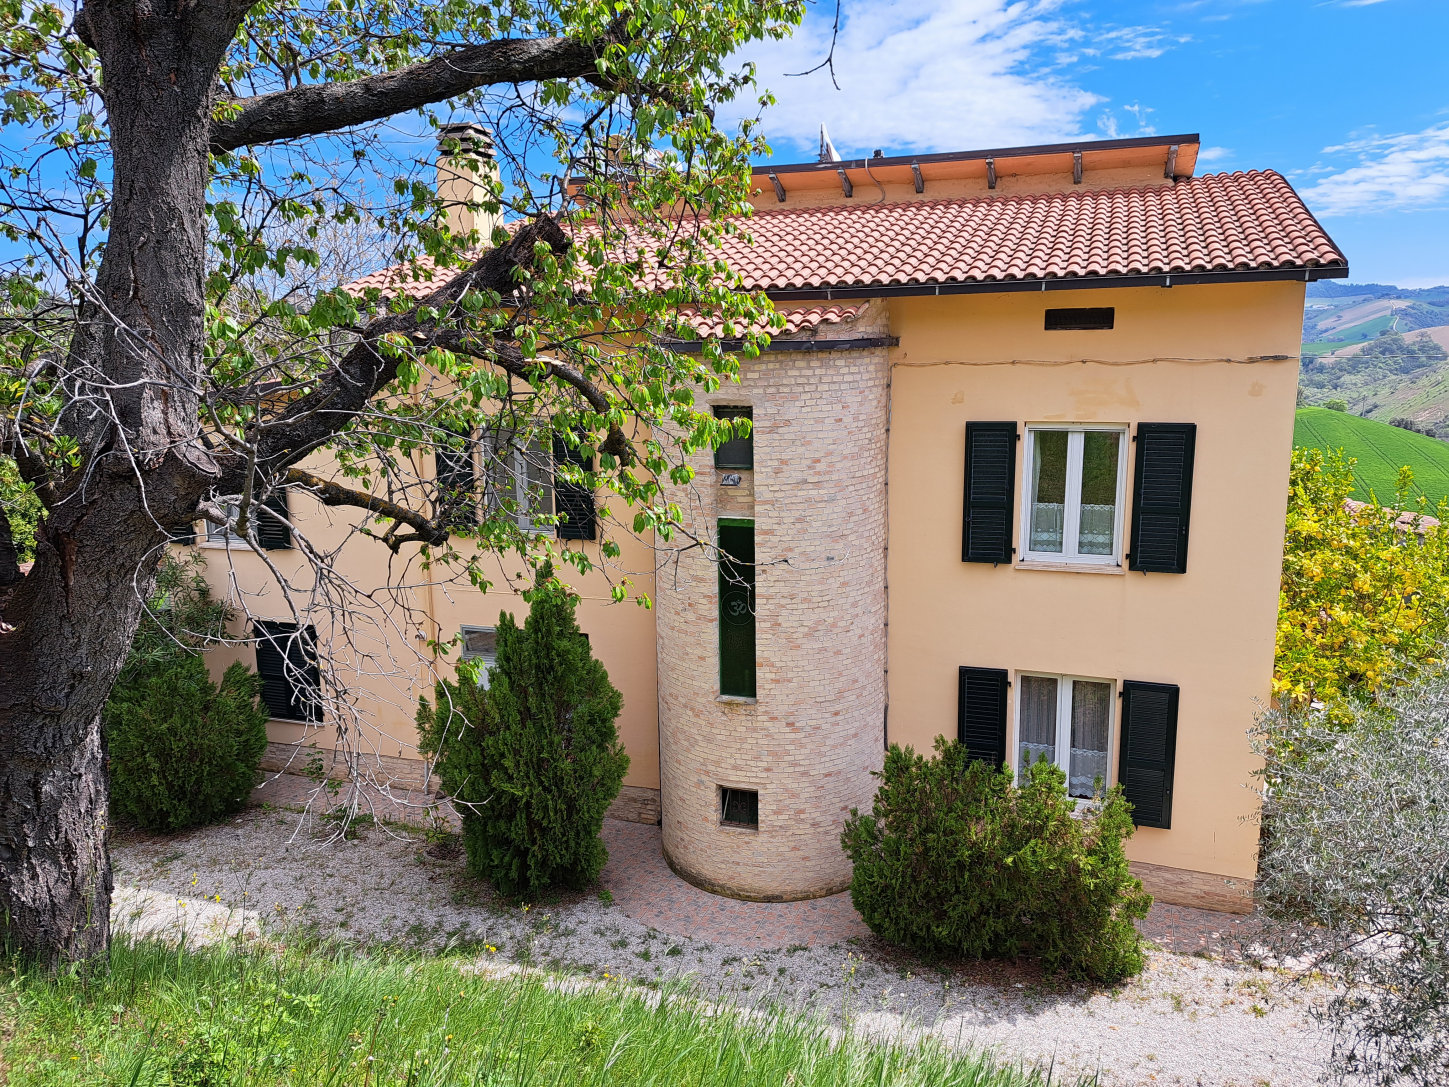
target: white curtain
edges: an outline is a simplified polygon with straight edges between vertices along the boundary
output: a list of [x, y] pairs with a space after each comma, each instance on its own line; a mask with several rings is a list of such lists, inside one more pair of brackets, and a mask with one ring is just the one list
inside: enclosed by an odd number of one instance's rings
[[1024, 778], [1027, 767], [1042, 758], [1055, 763], [1056, 755], [1058, 680], [1046, 677], [1022, 676], [1018, 742], [1019, 746], [1018, 757], [1019, 775]]
[[1113, 688], [1111, 684], [1078, 680], [1072, 686], [1071, 748], [1068, 775], [1068, 790], [1073, 797], [1090, 797], [1095, 795], [1097, 778], [1105, 786], [1108, 776], [1108, 746]]

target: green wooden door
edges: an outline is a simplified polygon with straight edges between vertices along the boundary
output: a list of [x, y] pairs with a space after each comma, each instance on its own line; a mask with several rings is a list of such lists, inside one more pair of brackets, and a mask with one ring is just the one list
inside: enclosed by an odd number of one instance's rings
[[720, 655], [720, 685], [721, 695], [756, 697], [754, 525], [750, 521], [723, 521], [719, 522], [718, 535], [721, 558], [718, 568]]

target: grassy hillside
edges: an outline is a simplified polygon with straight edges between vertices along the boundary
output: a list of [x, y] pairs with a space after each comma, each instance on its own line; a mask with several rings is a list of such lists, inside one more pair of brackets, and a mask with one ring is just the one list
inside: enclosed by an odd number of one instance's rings
[[1399, 467], [1407, 465], [1413, 469], [1416, 488], [1433, 506], [1449, 496], [1449, 443], [1347, 413], [1321, 408], [1309, 407], [1297, 411], [1293, 443], [1300, 448], [1316, 448], [1328, 451], [1340, 449], [1357, 461], [1354, 467], [1357, 497], [1368, 502], [1376, 495], [1380, 501], [1391, 502], [1394, 497]]

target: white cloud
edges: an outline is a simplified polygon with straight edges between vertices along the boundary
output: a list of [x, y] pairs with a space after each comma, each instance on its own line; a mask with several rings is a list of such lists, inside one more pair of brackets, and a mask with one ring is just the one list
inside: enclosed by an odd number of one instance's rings
[[1094, 44], [1082, 51], [1090, 55], [1103, 55], [1112, 60], [1150, 59], [1160, 57], [1174, 46], [1191, 41], [1190, 36], [1169, 33], [1161, 27], [1147, 26], [1113, 27], [1094, 35]]
[[1417, 133], [1367, 137], [1324, 149], [1324, 155], [1352, 155], [1358, 159], [1357, 164], [1320, 177], [1302, 192], [1310, 207], [1324, 215], [1393, 210], [1397, 211], [1449, 207], [1449, 122], [1444, 122]]
[[1197, 156], [1197, 163], [1204, 164], [1218, 162], [1232, 157], [1233, 153], [1232, 149], [1219, 146], [1208, 146], [1200, 149]]
[[856, 157], [881, 147], [888, 154], [918, 150], [1000, 146], [1070, 139], [1085, 133], [1084, 118], [1105, 100], [1068, 78], [1068, 62], [1087, 55], [1103, 60], [1156, 56], [1180, 39], [1146, 26], [1092, 30], [1058, 18], [1061, 0], [918, 0], [912, 4], [847, 3], [833, 57], [839, 92], [824, 69], [801, 79], [784, 75], [813, 68], [829, 51], [834, 5], [816, 4], [794, 37], [779, 43], [759, 43], [742, 55], [757, 62], [760, 85], [775, 93], [779, 103], [765, 114], [764, 134], [774, 142], [813, 148], [823, 121], [843, 156]]

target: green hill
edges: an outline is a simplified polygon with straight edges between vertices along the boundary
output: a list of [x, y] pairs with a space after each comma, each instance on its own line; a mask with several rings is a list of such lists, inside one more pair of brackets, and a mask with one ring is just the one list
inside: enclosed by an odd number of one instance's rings
[[1357, 461], [1354, 467], [1357, 497], [1368, 502], [1375, 496], [1384, 503], [1393, 501], [1399, 467], [1407, 465], [1413, 469], [1416, 488], [1433, 506], [1449, 496], [1449, 443], [1344, 412], [1309, 406], [1296, 411], [1294, 442], [1296, 448], [1340, 449]]

